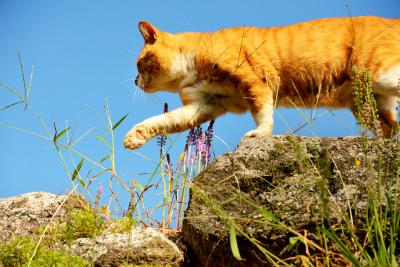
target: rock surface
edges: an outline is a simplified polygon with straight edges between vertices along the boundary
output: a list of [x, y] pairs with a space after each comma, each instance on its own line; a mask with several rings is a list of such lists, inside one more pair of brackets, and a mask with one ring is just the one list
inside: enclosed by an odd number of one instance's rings
[[[376, 143], [372, 138], [363, 143], [359, 137], [314, 138], [287, 136], [275, 136], [271, 138], [245, 138], [235, 151], [219, 157], [195, 178], [191, 193], [191, 198], [183, 225], [184, 240], [192, 251], [192, 264], [199, 266], [253, 266], [268, 265], [266, 258], [248, 239], [238, 234], [238, 246], [243, 261], [238, 261], [232, 256], [228, 234], [228, 225], [232, 225], [232, 220], [249, 236], [261, 242], [263, 247], [278, 256], [294, 235], [284, 227], [272, 226], [273, 218], [263, 211], [271, 212], [282, 224], [302, 232], [306, 229], [311, 239], [321, 221], [331, 225], [351, 223], [359, 229], [365, 229], [365, 208], [367, 204], [368, 190], [377, 188], [375, 167], [377, 163]], [[391, 140], [377, 145], [385, 148], [382, 157], [384, 161], [380, 169], [388, 174], [382, 182], [384, 190], [392, 189], [392, 199], [399, 199], [400, 149], [398, 141]], [[369, 148], [364, 154], [366, 143]], [[261, 206], [265, 211], [256, 208]]]
[[[154, 229], [146, 228], [142, 229], [138, 228], [126, 233], [108, 233], [106, 230], [102, 235], [92, 238], [79, 238], [71, 242], [71, 244], [64, 244], [59, 241], [51, 247], [58, 250], [74, 255], [82, 257], [95, 266], [120, 266], [124, 264], [131, 266], [180, 266], [183, 262], [183, 253], [177, 246], [160, 232]], [[34, 232], [38, 227], [48, 225], [51, 221], [51, 219], [55, 213], [53, 221], [55, 223], [67, 221], [67, 210], [73, 208], [82, 208], [89, 204], [83, 198], [78, 195], [73, 195], [67, 199], [66, 195], [58, 195], [42, 192], [33, 192], [14, 197], [0, 199], [0, 242], [6, 242], [10, 241], [17, 236], [27, 236], [33, 238], [37, 237]]]
[[53, 221], [54, 222], [65, 220], [67, 208], [79, 208], [88, 203], [83, 198], [73, 195], [68, 200], [66, 195], [57, 195], [45, 192], [33, 192], [18, 196], [0, 199], [0, 242], [9, 241], [14, 236], [28, 236], [33, 234], [35, 229], [36, 229], [40, 226], [49, 224], [54, 214], [55, 214]]
[[157, 230], [148, 228], [142, 229], [135, 229], [128, 233], [112, 233], [93, 238], [80, 238], [74, 241], [71, 246], [65, 246], [65, 249], [70, 251], [73, 255], [78, 255], [92, 263], [96, 266], [119, 266], [123, 264], [141, 265], [168, 266], [180, 266], [183, 262], [183, 253], [176, 245]]

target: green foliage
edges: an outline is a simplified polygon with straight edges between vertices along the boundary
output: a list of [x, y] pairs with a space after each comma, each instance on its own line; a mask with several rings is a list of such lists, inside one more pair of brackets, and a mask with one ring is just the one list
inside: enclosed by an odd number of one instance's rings
[[79, 172], [82, 167], [84, 160], [84, 158], [82, 158], [80, 162], [79, 162], [72, 175], [71, 180], [72, 181], [73, 181], [77, 178], [81, 185], [84, 186], [85, 186], [84, 182], [83, 181], [80, 177]]
[[234, 257], [238, 260], [242, 260], [241, 256], [240, 255], [239, 249], [236, 236], [236, 229], [234, 225], [230, 225], [229, 230], [229, 237], [231, 250]]
[[[33, 251], [34, 251], [36, 244], [33, 240], [25, 237], [17, 237], [10, 243], [0, 243], [0, 261], [6, 266], [20, 266], [24, 263], [27, 263], [29, 260]], [[37, 252], [37, 256], [43, 255], [43, 249], [44, 248], [40, 247]]]
[[61, 240], [73, 240], [79, 238], [88, 238], [93, 237], [98, 235], [102, 229], [104, 225], [104, 223], [101, 217], [93, 211], [88, 209], [72, 209], [68, 214], [68, 218], [67, 223], [56, 226], [58, 232], [58, 236], [60, 236]]
[[[36, 244], [37, 246], [37, 241], [31, 239], [26, 237], [16, 237], [12, 242], [8, 243], [0, 243], [0, 261], [4, 266], [11, 267], [24, 266], [28, 266], [32, 254], [35, 250]], [[49, 249], [47, 249], [43, 246], [40, 244], [30, 265], [30, 266], [34, 267], [51, 266], [78, 266], [76, 267], [84, 266], [88, 266], [88, 262], [80, 257], [68, 255], [62, 252]]]
[[115, 130], [125, 119], [128, 115], [127, 113], [126, 115], [125, 115], [120, 119], [112, 126], [112, 130]]
[[80, 267], [85, 267], [89, 265], [87, 261], [81, 258], [82, 257], [68, 255], [59, 251], [49, 250], [39, 257], [37, 257], [32, 261], [30, 266], [35, 267], [51, 266], [62, 267], [66, 266], [71, 267], [69, 266]]
[[[51, 227], [46, 232], [45, 237], [38, 247], [31, 262], [30, 266], [88, 266], [88, 262], [79, 257], [68, 255], [62, 252], [49, 249], [57, 241], [62, 241], [68, 243], [78, 238], [89, 238], [97, 235], [104, 229], [104, 223], [101, 217], [93, 211], [89, 209], [72, 209], [67, 213], [67, 222], [62, 222]], [[17, 237], [10, 243], [0, 243], [0, 261], [6, 266], [27, 266], [32, 256], [39, 241], [24, 237]], [[44, 233], [46, 226], [42, 226], [35, 230], [35, 235], [40, 235]]]
[[[46, 233], [46, 237], [43, 243], [51, 243], [60, 240], [64, 242], [69, 242], [74, 240], [78, 238], [89, 238], [94, 237], [100, 234], [104, 230], [105, 224], [102, 218], [97, 214], [93, 211], [88, 209], [72, 209], [67, 213], [67, 222], [61, 222], [47, 229]], [[41, 226], [34, 232], [38, 235], [40, 235], [45, 231], [45, 226]]]
[[115, 219], [111, 222], [109, 227], [107, 229], [108, 232], [117, 233], [123, 233], [128, 232], [135, 228], [137, 224], [136, 220], [134, 218], [122, 217], [124, 218], [119, 218]]

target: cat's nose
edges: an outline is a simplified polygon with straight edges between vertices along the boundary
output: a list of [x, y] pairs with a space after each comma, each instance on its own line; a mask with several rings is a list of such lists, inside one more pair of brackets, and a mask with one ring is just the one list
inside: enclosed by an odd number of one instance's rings
[[135, 81], [135, 85], [138, 86], [138, 80], [139, 76], [140, 75], [136, 76]]

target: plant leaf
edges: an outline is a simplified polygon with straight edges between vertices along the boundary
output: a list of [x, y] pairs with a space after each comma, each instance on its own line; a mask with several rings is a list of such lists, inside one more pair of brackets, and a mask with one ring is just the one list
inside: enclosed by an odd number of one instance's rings
[[82, 185], [82, 187], [86, 188], [85, 182], [79, 177], [77, 177], [78, 182]]
[[[84, 159], [83, 157], [76, 167], [72, 175], [71, 180], [72, 181], [73, 181], [78, 177], [79, 173], [80, 170], [83, 164], [84, 160]], [[79, 179], [77, 180], [82, 180], [80, 179]], [[79, 182], [84, 182], [82, 181], [81, 181]]]
[[274, 222], [279, 223], [280, 221], [278, 217], [273, 214], [273, 213], [269, 211], [264, 208], [257, 205], [251, 201], [247, 200], [248, 199], [243, 198], [244, 201], [253, 207], [259, 212], [263, 215], [264, 219], [269, 219], [273, 221]]
[[280, 253], [279, 255], [283, 255], [286, 252], [290, 252], [297, 243], [298, 243], [299, 239], [300, 238], [296, 237], [292, 236], [293, 237], [289, 237], [289, 242]]
[[30, 76], [28, 87], [25, 94], [25, 99], [26, 105], [25, 103], [24, 112], [27, 109], [28, 105], [28, 99], [32, 83], [32, 80], [34, 71], [34, 67], [32, 65]]
[[144, 190], [143, 186], [138, 182], [136, 181], [134, 182], [137, 187], [142, 191]]
[[110, 155], [108, 155], [104, 157], [98, 161], [98, 163], [102, 163], [106, 160], [110, 158]]
[[115, 130], [125, 119], [128, 115], [130, 113], [127, 113], [127, 114], [117, 121], [112, 128], [112, 130]]
[[60, 138], [65, 135], [70, 128], [71, 127], [67, 127], [67, 128], [60, 132], [58, 135], [54, 136], [53, 141], [55, 142]]
[[242, 260], [242, 258], [241, 258], [237, 242], [236, 233], [236, 229], [234, 225], [232, 223], [229, 227], [230, 241], [230, 245], [233, 256], [238, 260]]
[[323, 231], [332, 241], [336, 243], [343, 254], [343, 255], [353, 263], [353, 266], [360, 266], [359, 262], [357, 260], [348, 248], [343, 242], [336, 234], [336, 233], [323, 229]]
[[0, 109], [0, 111], [2, 111], [9, 108], [13, 106], [24, 102], [25, 101], [20, 101], [13, 103], [6, 106]]
[[112, 151], [111, 145], [109, 144], [107, 140], [106, 140], [101, 136], [97, 134], [95, 136], [101, 141], [106, 144], [107, 147]]
[[18, 55], [20, 68], [23, 84], [24, 90], [24, 96], [26, 97], [24, 97], [26, 100], [27, 92], [27, 88], [26, 83], [24, 70], [22, 60], [21, 54], [18, 51]]
[[89, 176], [93, 170], [93, 168], [89, 170], [86, 175], [86, 178], [90, 177]]
[[1, 82], [0, 81], [0, 86], [1, 86], [10, 91], [15, 95], [17, 96], [24, 101], [25, 99], [19, 92], [12, 88]]

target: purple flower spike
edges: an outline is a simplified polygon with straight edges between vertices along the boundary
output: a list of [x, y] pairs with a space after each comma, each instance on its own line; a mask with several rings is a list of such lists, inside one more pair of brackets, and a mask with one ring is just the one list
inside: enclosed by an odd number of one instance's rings
[[210, 121], [209, 125], [205, 133], [205, 141], [207, 146], [210, 147], [212, 142], [213, 134], [213, 130], [214, 120], [213, 120], [211, 121]]
[[166, 142], [166, 138], [167, 139], [165, 135], [161, 135], [157, 137], [157, 144], [159, 145], [160, 149], [164, 149], [163, 148]]
[[[202, 126], [200, 125], [194, 128], [190, 129], [189, 133], [188, 133], [184, 150], [185, 154], [184, 161], [187, 164], [195, 164], [196, 161], [200, 161], [203, 166], [207, 165], [210, 161], [211, 155], [211, 145], [213, 138], [213, 129], [214, 121], [210, 121], [207, 130], [203, 132]], [[194, 147], [192, 151], [190, 147]]]
[[195, 130], [193, 127], [191, 130], [190, 128], [187, 138], [186, 143], [188, 146], [193, 145], [193, 146], [196, 145], [196, 135]]
[[[163, 148], [166, 143], [167, 138], [166, 135], [162, 134], [157, 137], [157, 143], [160, 149], [160, 158], [162, 157], [163, 149]], [[166, 103], [164, 103], [164, 113], [167, 113], [168, 111], [168, 104]]]
[[211, 154], [211, 146], [213, 135], [213, 130], [214, 120], [211, 120], [207, 129], [205, 133], [205, 145], [206, 149], [205, 149], [207, 153], [206, 156], [207, 160], [207, 164], [210, 160]]
[[198, 126], [197, 126], [195, 130], [196, 138], [197, 139], [201, 139], [202, 137], [203, 131], [201, 125], [200, 125]]

